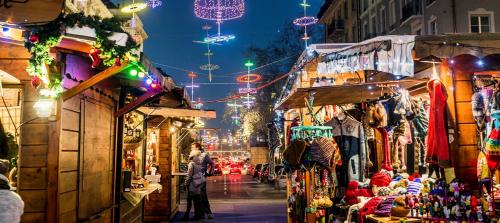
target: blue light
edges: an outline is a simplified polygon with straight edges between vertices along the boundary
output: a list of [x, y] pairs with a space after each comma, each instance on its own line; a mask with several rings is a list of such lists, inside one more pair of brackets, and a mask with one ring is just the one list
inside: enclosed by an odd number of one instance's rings
[[146, 80], [146, 82], [149, 86], [150, 85], [152, 84], [153, 80], [149, 78]]
[[481, 59], [480, 59], [475, 63], [479, 66], [483, 66], [484, 65], [484, 61]]

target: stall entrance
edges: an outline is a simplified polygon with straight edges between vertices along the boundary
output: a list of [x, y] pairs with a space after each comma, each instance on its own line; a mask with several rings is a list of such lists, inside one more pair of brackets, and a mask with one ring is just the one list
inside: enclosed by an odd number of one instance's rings
[[[64, 102], [62, 112], [62, 132], [60, 162], [61, 166], [60, 183], [60, 187], [61, 211], [68, 211], [70, 217], [74, 212], [78, 221], [95, 220], [95, 222], [111, 222], [111, 213], [113, 202], [113, 195], [114, 151], [114, 141], [115, 137], [114, 118], [114, 102], [108, 98], [87, 91], [86, 93]], [[73, 189], [72, 186], [78, 187]]]

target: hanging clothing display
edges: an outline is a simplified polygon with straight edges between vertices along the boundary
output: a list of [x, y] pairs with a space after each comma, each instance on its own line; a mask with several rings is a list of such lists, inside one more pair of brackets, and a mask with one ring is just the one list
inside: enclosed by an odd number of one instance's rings
[[389, 137], [387, 129], [383, 128], [377, 128], [377, 129], [380, 133], [382, 135], [383, 145], [383, 153], [382, 168], [386, 170], [392, 171], [393, 170], [390, 155], [390, 150]]
[[447, 96], [446, 89], [440, 81], [436, 79], [432, 79], [427, 83], [430, 99], [430, 104], [428, 134], [426, 161], [432, 164], [437, 164], [442, 167], [446, 167], [450, 165], [450, 158], [448, 140], [446, 116]]
[[486, 156], [487, 162], [489, 169], [493, 171], [494, 170], [498, 169], [500, 166], [500, 110], [496, 110], [491, 113], [492, 120], [491, 125], [491, 131], [487, 139], [486, 140]]
[[342, 120], [338, 118], [333, 119], [327, 124], [333, 127], [333, 135], [341, 150], [342, 166], [338, 169], [342, 174], [338, 174], [339, 178], [339, 185], [346, 185], [350, 180], [364, 181], [364, 171], [367, 157], [364, 129], [362, 123], [349, 116], [345, 116]]

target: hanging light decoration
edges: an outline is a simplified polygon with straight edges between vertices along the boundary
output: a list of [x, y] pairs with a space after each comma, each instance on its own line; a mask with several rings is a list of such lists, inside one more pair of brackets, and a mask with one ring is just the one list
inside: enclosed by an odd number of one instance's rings
[[245, 5], [244, 4], [244, 0], [195, 0], [194, 6], [195, 14], [198, 18], [208, 20], [212, 20], [218, 22], [239, 18], [243, 16], [244, 12]]
[[304, 11], [304, 16], [296, 19], [293, 22], [294, 25], [305, 28], [304, 29], [304, 36], [300, 39], [304, 40], [307, 49], [308, 45], [308, 41], [310, 38], [308, 34], [308, 26], [310, 26], [316, 24], [318, 21], [319, 20], [315, 17], [307, 16], [307, 7], [308, 9], [311, 5], [307, 3], [307, 0], [303, 0], [301, 4], [299, 4], [303, 7]]
[[128, 14], [132, 14], [132, 18], [131, 18], [129, 23], [130, 25], [130, 27], [135, 28], [136, 26], [136, 13], [141, 11], [148, 7], [147, 3], [141, 2], [136, 3], [135, 0], [132, 0], [132, 3], [121, 8], [121, 12]]
[[120, 10], [124, 13], [136, 13], [143, 10], [148, 6], [147, 4], [142, 2], [143, 3], [133, 3], [125, 6]]
[[194, 8], [195, 16], [202, 19], [206, 20], [215, 21], [218, 26], [218, 31], [216, 35], [210, 35], [206, 37], [204, 41], [214, 43], [222, 42], [226, 42], [230, 40], [235, 39], [235, 35], [223, 35], [221, 32], [221, 24], [225, 21], [239, 18], [243, 16], [245, 7], [244, 0], [195, 0], [194, 4]]
[[162, 1], [160, 0], [147, 0], [146, 2], [147, 6], [152, 7], [150, 8], [154, 8], [158, 7], [162, 5]]

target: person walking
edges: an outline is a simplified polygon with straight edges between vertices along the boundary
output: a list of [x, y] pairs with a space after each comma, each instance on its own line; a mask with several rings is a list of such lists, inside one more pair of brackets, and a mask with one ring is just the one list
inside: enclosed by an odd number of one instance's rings
[[[204, 175], [206, 177], [212, 176], [214, 173], [215, 165], [213, 161], [206, 152], [205, 152], [200, 143], [196, 142], [192, 144], [192, 151], [200, 151], [201, 168]], [[204, 212], [204, 214], [207, 214], [208, 219], [213, 219], [213, 214], [211, 210], [210, 204], [208, 199], [206, 187], [206, 181], [202, 184], [200, 195], [201, 193], [201, 201]]]
[[0, 159], [0, 223], [16, 223], [20, 222], [23, 212], [24, 208], [24, 203], [19, 195], [11, 190], [8, 178], [7, 179], [9, 168], [9, 161], [7, 160]]
[[201, 170], [201, 166], [200, 153], [199, 151], [191, 151], [189, 156], [188, 173], [185, 180], [184, 185], [188, 189], [187, 202], [187, 206], [186, 211], [184, 215], [183, 220], [189, 220], [189, 216], [191, 209], [193, 202], [194, 206], [195, 216], [190, 220], [199, 220], [204, 218], [204, 214], [201, 201], [201, 197], [200, 192], [201, 192], [201, 188], [205, 181], [205, 178]]

